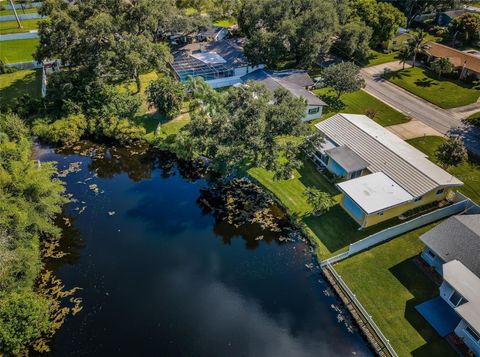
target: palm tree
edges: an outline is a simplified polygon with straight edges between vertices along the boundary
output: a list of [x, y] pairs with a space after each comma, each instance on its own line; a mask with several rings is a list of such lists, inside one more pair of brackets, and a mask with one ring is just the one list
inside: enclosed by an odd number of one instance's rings
[[440, 79], [442, 75], [443, 74], [448, 74], [453, 72], [454, 68], [454, 66], [449, 59], [450, 58], [442, 57], [444, 58], [439, 58], [434, 61], [430, 64], [432, 70], [437, 74]]
[[412, 35], [410, 39], [407, 41], [407, 45], [411, 51], [411, 55], [413, 55], [413, 62], [412, 66], [415, 67], [416, 61], [416, 60], [418, 53], [427, 52], [429, 47], [427, 43], [426, 36], [427, 38], [427, 33], [422, 30], [420, 30]]
[[402, 70], [403, 69], [405, 69], [405, 65], [408, 60], [412, 57], [412, 53], [409, 47], [405, 45], [400, 50], [398, 55], [399, 61], [403, 66]]

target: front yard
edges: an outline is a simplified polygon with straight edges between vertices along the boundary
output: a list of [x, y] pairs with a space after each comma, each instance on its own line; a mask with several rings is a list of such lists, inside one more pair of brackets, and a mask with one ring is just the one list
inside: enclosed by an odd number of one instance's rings
[[388, 74], [387, 79], [391, 82], [412, 93], [440, 107], [445, 109], [458, 107], [470, 104], [476, 102], [480, 96], [480, 85], [474, 86], [463, 81], [450, 79], [440, 79], [430, 71], [422, 68], [417, 67], [415, 68], [409, 68]]
[[437, 334], [433, 329], [414, 308], [418, 304], [438, 295], [438, 288], [416, 265], [412, 259], [423, 250], [423, 244], [418, 237], [434, 226], [430, 225], [408, 233], [336, 264], [335, 268], [369, 313], [395, 349], [399, 356], [456, 356], [456, 354], [446, 341]]
[[[459, 191], [470, 198], [475, 202], [480, 203], [480, 158], [470, 155], [468, 161], [456, 167], [450, 167], [446, 170], [459, 179], [464, 182], [464, 186], [458, 188]], [[441, 145], [446, 139], [442, 137], [428, 136], [409, 140], [407, 142], [428, 155], [430, 160], [437, 162], [434, 154], [439, 145]]]
[[[409, 121], [409, 118], [391, 107], [362, 90], [361, 90], [346, 94], [341, 97], [341, 103], [330, 106], [329, 107], [328, 111], [324, 112], [323, 117], [327, 118], [339, 112], [355, 114], [365, 114], [369, 111], [375, 112], [375, 117], [372, 119], [383, 126], [401, 124]], [[314, 91], [314, 93], [328, 103], [334, 101], [333, 95], [329, 89], [322, 88]]]

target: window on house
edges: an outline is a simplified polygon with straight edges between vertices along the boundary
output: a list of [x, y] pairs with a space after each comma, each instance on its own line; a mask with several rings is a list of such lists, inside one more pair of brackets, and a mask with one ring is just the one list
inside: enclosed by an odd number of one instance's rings
[[422, 196], [415, 198], [414, 202], [418, 202], [422, 200], [423, 196]]
[[429, 249], [428, 248], [426, 252], [429, 257], [434, 258], [437, 256]]
[[450, 297], [449, 301], [456, 307], [460, 305], [465, 301], [461, 294], [460, 294], [456, 291], [454, 291], [452, 295]]
[[357, 170], [359, 171], [352, 172], [350, 177], [352, 178], [350, 179], [356, 178], [361, 176], [362, 170]]
[[308, 114], [314, 114], [318, 113], [320, 109], [319, 107], [314, 107], [316, 108], [311, 108], [308, 110]]
[[438, 195], [443, 194], [445, 190], [444, 188], [437, 190], [436, 193]]
[[471, 338], [473, 338], [477, 343], [480, 342], [480, 335], [474, 330], [469, 326], [466, 326], [465, 331], [469, 334]]

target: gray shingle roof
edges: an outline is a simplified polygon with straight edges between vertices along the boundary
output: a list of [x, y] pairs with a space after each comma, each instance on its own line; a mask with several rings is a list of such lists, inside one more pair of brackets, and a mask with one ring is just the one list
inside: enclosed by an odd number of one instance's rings
[[424, 154], [369, 118], [365, 115], [343, 114], [338, 114], [317, 124], [316, 127], [339, 146], [346, 145], [363, 159], [369, 163], [368, 169], [372, 172], [383, 172], [414, 197], [419, 197], [441, 186], [453, 186], [463, 184], [459, 180], [427, 159]]
[[471, 215], [461, 215], [451, 217], [424, 234], [420, 238], [427, 246], [445, 262], [454, 260], [458, 260], [480, 278], [480, 214], [473, 214]]
[[242, 76], [241, 78], [243, 82], [250, 81], [255, 81], [264, 84], [267, 88], [273, 92], [278, 88], [282, 87], [291, 92], [294, 96], [304, 98], [309, 105], [316, 105], [321, 106], [326, 105], [325, 103], [308, 90], [305, 88], [314, 85], [312, 80], [306, 71], [300, 70], [272, 71], [259, 69]]
[[326, 153], [349, 173], [350, 173], [364, 169], [368, 167], [369, 163], [364, 160], [347, 146], [340, 146], [327, 150]]

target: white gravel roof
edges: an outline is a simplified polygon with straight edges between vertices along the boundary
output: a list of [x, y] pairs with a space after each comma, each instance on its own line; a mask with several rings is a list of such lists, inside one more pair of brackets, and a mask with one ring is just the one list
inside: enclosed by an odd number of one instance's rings
[[414, 197], [419, 197], [441, 186], [458, 186], [464, 183], [429, 160], [426, 155], [383, 127], [364, 115], [346, 114], [338, 114], [317, 124], [316, 127], [338, 145], [345, 145], [369, 163], [368, 169], [372, 172], [383, 172]]
[[382, 172], [378, 172], [339, 183], [337, 186], [368, 214], [370, 214], [407, 202], [413, 199], [412, 195], [411, 195], [394, 181]]
[[466, 322], [478, 332], [480, 332], [480, 278], [473, 273], [458, 260], [453, 260], [443, 265], [443, 276], [445, 281], [446, 281], [468, 301], [455, 308], [455, 310]]

